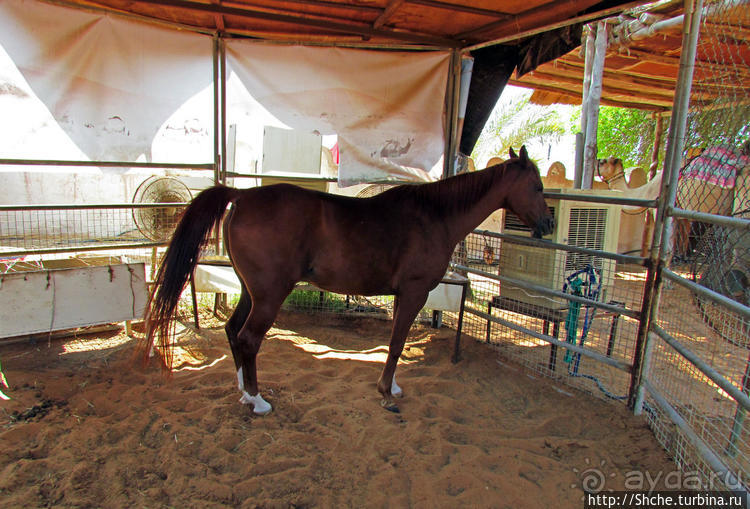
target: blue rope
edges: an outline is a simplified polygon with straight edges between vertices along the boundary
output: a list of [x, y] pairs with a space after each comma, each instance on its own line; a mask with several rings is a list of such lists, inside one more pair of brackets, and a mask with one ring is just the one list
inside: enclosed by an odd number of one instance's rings
[[[567, 277], [563, 287], [563, 292], [583, 297], [594, 301], [598, 300], [602, 285], [601, 278], [597, 278], [596, 270], [588, 263], [586, 266]], [[564, 360], [569, 364], [568, 369], [569, 376], [585, 378], [593, 381], [601, 392], [610, 399], [619, 400], [628, 399], [627, 395], [619, 396], [609, 392], [599, 379], [592, 375], [579, 373], [581, 354], [568, 351]], [[577, 324], [582, 303], [570, 301], [569, 309], [565, 324], [567, 333], [565, 338], [569, 343], [576, 344]], [[584, 321], [578, 346], [583, 346], [594, 317], [596, 307], [585, 305]]]

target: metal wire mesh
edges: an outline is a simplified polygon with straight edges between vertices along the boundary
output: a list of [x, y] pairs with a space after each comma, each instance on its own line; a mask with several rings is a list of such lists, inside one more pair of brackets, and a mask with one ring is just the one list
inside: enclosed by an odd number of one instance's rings
[[368, 297], [338, 294], [321, 290], [310, 285], [299, 284], [286, 299], [283, 305], [283, 309], [313, 313], [341, 313], [375, 317], [392, 318], [394, 296], [372, 296]]
[[176, 203], [162, 206], [119, 206], [105, 207], [99, 206], [17, 207], [0, 207], [0, 254], [42, 251], [55, 251], [91, 248], [105, 248], [112, 245], [123, 246], [167, 242], [185, 204]]
[[[641, 266], [617, 266], [613, 260], [539, 247], [520, 249], [522, 245], [508, 238], [473, 233], [456, 250], [453, 261], [489, 274], [470, 273], [471, 289], [466, 305], [463, 333], [496, 346], [503, 356], [522, 364], [538, 374], [556, 378], [567, 384], [604, 398], [624, 397], [628, 391], [630, 376], [626, 372], [574, 353], [528, 334], [527, 329], [580, 345], [608, 357], [620, 360], [627, 365], [631, 362], [639, 321], [629, 316], [584, 305], [580, 307], [562, 298], [527, 289], [508, 281], [499, 281], [489, 276], [512, 273], [512, 267], [518, 263], [531, 268], [522, 279], [547, 288], [574, 294], [576, 286], [581, 296], [638, 312], [641, 304], [646, 273]], [[486, 315], [505, 320], [505, 324], [493, 323]]]
[[[676, 206], [683, 209], [730, 217], [750, 218], [750, 156], [750, 90], [746, 85], [750, 72], [750, 45], [747, 31], [750, 24], [750, 8], [736, 2], [723, 1], [709, 3], [703, 13], [687, 127], [685, 151], [678, 184]], [[747, 485], [750, 468], [750, 431], [743, 408], [702, 371], [664, 341], [653, 336], [652, 354], [647, 375], [649, 382], [669, 403], [719, 460]], [[746, 394], [750, 390], [750, 324], [746, 316], [701, 295], [678, 280], [662, 283], [657, 325]], [[677, 217], [675, 221], [674, 257], [670, 268], [682, 277], [746, 306], [750, 305], [750, 228], [721, 226]], [[647, 413], [651, 427], [660, 441], [670, 452], [684, 471], [697, 471], [706, 487], [717, 489], [731, 488], [714, 474], [705, 457], [651, 399], [647, 399]]]
[[[718, 474], [711, 469], [695, 446], [678, 428], [652, 397], [647, 396], [644, 405], [649, 425], [656, 437], [676, 464], [682, 474], [675, 482], [676, 487], [684, 489], [699, 489], [722, 491], [741, 488], [738, 482], [733, 481], [726, 475]], [[689, 410], [678, 408], [680, 415], [690, 422], [691, 418], [695, 422]]]

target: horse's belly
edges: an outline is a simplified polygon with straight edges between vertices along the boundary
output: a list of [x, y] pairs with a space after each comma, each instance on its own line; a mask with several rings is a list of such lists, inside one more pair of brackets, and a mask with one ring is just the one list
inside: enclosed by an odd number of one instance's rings
[[319, 275], [314, 272], [302, 279], [324, 290], [336, 293], [348, 295], [361, 295], [368, 296], [393, 294], [394, 290], [389, 281], [378, 278], [369, 277], [355, 274], [349, 276], [336, 274], [334, 275], [323, 273]]

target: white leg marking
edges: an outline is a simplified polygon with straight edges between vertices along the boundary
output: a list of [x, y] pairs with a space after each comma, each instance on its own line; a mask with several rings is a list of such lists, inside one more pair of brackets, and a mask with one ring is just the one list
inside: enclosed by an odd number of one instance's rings
[[246, 391], [242, 390], [243, 395], [239, 401], [243, 404], [253, 404], [253, 412], [257, 415], [266, 415], [272, 410], [272, 406], [267, 402], [263, 399], [259, 393], [254, 396], [249, 395]]
[[244, 391], [243, 367], [240, 367], [237, 372], [238, 386], [238, 387], [240, 391]]
[[399, 398], [403, 397], [403, 393], [402, 389], [396, 384], [395, 372], [392, 380], [392, 384], [391, 391], [392, 396]]

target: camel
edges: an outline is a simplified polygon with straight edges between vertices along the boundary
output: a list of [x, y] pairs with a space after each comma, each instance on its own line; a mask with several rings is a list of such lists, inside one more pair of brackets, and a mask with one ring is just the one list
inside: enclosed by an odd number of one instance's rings
[[[623, 192], [624, 197], [642, 199], [657, 199], [661, 190], [662, 173], [658, 172], [654, 178], [646, 183], [637, 187], [630, 187], [629, 183], [636, 186], [639, 181], [645, 180], [645, 172], [641, 169], [635, 169], [631, 171], [630, 183], [626, 178], [622, 160], [618, 158], [611, 157], [598, 160], [597, 172], [609, 189], [619, 190]], [[651, 244], [654, 222], [654, 210], [646, 207], [622, 206], [620, 229], [618, 241], [618, 253], [629, 253], [638, 252], [642, 256], [647, 256]]]

